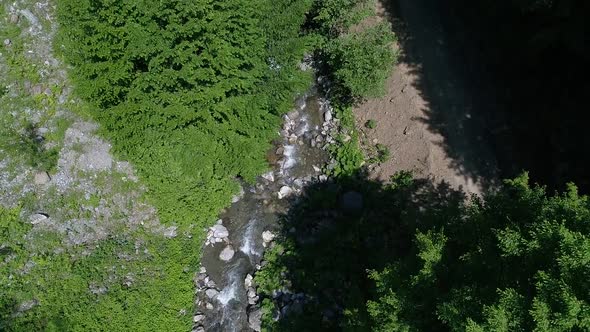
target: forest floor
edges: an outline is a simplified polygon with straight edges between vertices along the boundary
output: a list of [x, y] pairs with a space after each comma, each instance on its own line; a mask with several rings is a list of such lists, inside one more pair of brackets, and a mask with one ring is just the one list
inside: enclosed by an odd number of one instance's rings
[[[361, 142], [365, 150], [371, 150], [377, 143], [387, 146], [391, 154], [389, 160], [370, 168], [372, 178], [387, 180], [395, 173], [401, 170], [410, 170], [416, 177], [433, 179], [436, 183], [445, 182], [455, 188], [460, 188], [469, 193], [478, 193], [495, 182], [497, 171], [492, 147], [486, 138], [486, 115], [476, 109], [478, 103], [472, 99], [489, 97], [489, 93], [472, 93], [469, 87], [472, 71], [456, 68], [454, 57], [445, 40], [445, 33], [437, 19], [435, 9], [428, 1], [400, 0], [394, 4], [378, 2], [377, 15], [380, 20], [390, 20], [399, 39], [395, 46], [399, 53], [399, 62], [386, 82], [385, 93], [382, 97], [367, 100], [354, 109], [357, 125], [361, 133]], [[372, 130], [364, 125], [371, 119], [377, 124]]]

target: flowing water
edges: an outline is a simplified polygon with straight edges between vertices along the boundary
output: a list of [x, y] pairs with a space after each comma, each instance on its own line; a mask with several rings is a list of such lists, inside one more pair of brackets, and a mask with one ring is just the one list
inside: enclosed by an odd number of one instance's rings
[[[322, 147], [325, 143], [325, 130], [322, 136], [322, 126], [326, 110], [331, 111], [328, 103], [318, 98], [315, 92], [311, 92], [297, 99], [295, 108], [285, 116], [280, 141], [269, 153], [269, 161], [273, 165], [272, 170], [259, 178], [256, 184], [252, 185], [243, 184], [243, 192], [221, 216], [219, 223], [230, 233], [222, 239], [211, 239], [213, 232], [203, 251], [201, 263], [203, 267], [197, 281], [197, 316], [195, 316], [195, 331], [248, 331], [252, 330], [248, 322], [249, 314], [257, 310], [256, 297], [251, 288], [250, 295], [245, 280], [248, 274], [253, 275], [259, 266], [264, 250], [262, 233], [266, 231], [277, 233], [279, 216], [288, 209], [288, 200], [297, 196], [308, 182], [317, 181], [320, 175], [319, 170], [327, 161], [328, 156]], [[228, 261], [220, 260], [220, 254], [229, 247], [235, 252]], [[258, 318], [249, 317], [251, 321]]]

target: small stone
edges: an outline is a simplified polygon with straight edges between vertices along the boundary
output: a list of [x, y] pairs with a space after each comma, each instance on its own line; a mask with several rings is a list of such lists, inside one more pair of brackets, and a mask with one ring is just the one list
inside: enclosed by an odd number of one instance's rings
[[279, 147], [279, 149], [278, 147], [275, 153], [278, 155], [283, 155], [284, 151], [284, 148], [283, 147]]
[[346, 135], [343, 139], [343, 142], [347, 142], [351, 140], [351, 136], [350, 135]]
[[283, 198], [288, 196], [289, 195], [293, 192], [292, 188], [291, 188], [287, 186], [282, 186], [279, 191], [278, 193], [278, 197], [279, 199], [283, 199]]
[[11, 46], [12, 43], [10, 39], [5, 39], [4, 42], [3, 41], [5, 47], [7, 47]]
[[269, 243], [273, 241], [276, 236], [274, 233], [268, 230], [267, 230], [262, 233], [263, 245], [263, 247], [267, 247]]
[[10, 23], [12, 24], [16, 24], [18, 23], [20, 18], [19, 15], [15, 14], [12, 14], [10, 17]]
[[37, 214], [33, 214], [29, 219], [31, 224], [35, 225], [48, 219], [49, 218], [48, 215], [47, 215], [43, 213], [35, 213]]
[[376, 144], [377, 142], [378, 144], [378, 139], [376, 138], [371, 141]]
[[35, 173], [34, 179], [34, 183], [37, 185], [43, 185], [48, 183], [51, 179], [51, 178], [48, 173], [44, 171], [40, 171], [40, 172]]
[[321, 174], [318, 178], [320, 182], [324, 182], [327, 181], [328, 177], [327, 176], [322, 174], [322, 176]]
[[45, 95], [50, 96], [54, 93], [53, 92], [50, 88], [46, 88], [44, 91]]
[[203, 266], [201, 266], [199, 270], [200, 275], [201, 274], [205, 274], [207, 272], [205, 267]]
[[228, 261], [232, 259], [235, 253], [234, 248], [233, 250], [232, 246], [228, 245], [223, 249], [219, 255], [219, 258], [223, 261]]
[[314, 171], [316, 172], [320, 172], [321, 171], [320, 167], [319, 167], [315, 165], [312, 166]]
[[212, 310], [214, 308], [213, 304], [212, 304], [208, 302], [207, 302], [205, 306], [208, 310]]
[[205, 332], [205, 330], [203, 326], [199, 326], [193, 331], [196, 332]]
[[205, 291], [206, 296], [211, 299], [212, 299], [218, 295], [219, 293], [219, 291], [215, 289], [211, 288]]
[[196, 323], [202, 322], [205, 318], [205, 315], [201, 314], [198, 314], [193, 317], [193, 322]]

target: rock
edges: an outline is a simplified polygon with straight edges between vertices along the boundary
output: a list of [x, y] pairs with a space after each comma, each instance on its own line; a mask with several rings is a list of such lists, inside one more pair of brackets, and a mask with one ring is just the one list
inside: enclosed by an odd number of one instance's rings
[[363, 205], [363, 198], [361, 194], [357, 192], [353, 191], [349, 191], [345, 193], [344, 193], [341, 199], [340, 204], [343, 209], [351, 211], [357, 211], [362, 209]]
[[332, 119], [332, 114], [331, 110], [327, 110], [324, 114], [324, 118], [325, 122], [330, 122]]
[[265, 247], [267, 247], [268, 244], [273, 241], [276, 236], [274, 233], [268, 230], [267, 230], [262, 233], [263, 245]]
[[43, 86], [39, 84], [37, 84], [32, 87], [32, 94], [35, 95], [40, 95], [43, 91]]
[[254, 288], [253, 287], [249, 287], [247, 293], [248, 298], [256, 298], [258, 297]]
[[240, 190], [238, 194], [232, 197], [232, 198], [231, 202], [234, 203], [238, 202], [244, 195], [245, 194], [244, 190], [240, 185]]
[[226, 227], [220, 224], [215, 224], [211, 229], [213, 232], [213, 237], [218, 238], [224, 238], [229, 236], [229, 233]]
[[262, 174], [261, 177], [271, 182], [274, 182], [275, 180], [273, 171], [269, 171], [269, 172]]
[[201, 266], [199, 270], [200, 275], [201, 274], [205, 274], [207, 271], [205, 267], [203, 266]]
[[216, 283], [212, 280], [206, 280], [206, 286], [209, 288], [214, 288], [216, 287]]
[[235, 253], [235, 252], [232, 246], [228, 245], [223, 249], [219, 255], [219, 258], [223, 261], [228, 261], [232, 259]]
[[48, 173], [44, 171], [40, 171], [40, 172], [35, 173], [34, 179], [34, 183], [37, 185], [43, 185], [48, 183], [51, 179], [51, 178]]
[[18, 23], [20, 18], [19, 15], [15, 14], [12, 14], [10, 17], [10, 23], [12, 24], [16, 24]]
[[323, 174], [318, 177], [318, 178], [320, 182], [324, 182], [327, 181], [328, 177], [325, 175]]
[[193, 321], [194, 323], [198, 323], [202, 322], [205, 318], [205, 315], [201, 314], [198, 314], [193, 317]]
[[219, 293], [219, 291], [215, 289], [211, 288], [205, 291], [206, 296], [211, 299], [212, 299], [218, 295]]
[[10, 39], [5, 39], [3, 43], [5, 47], [7, 47], [11, 46], [12, 43]]
[[169, 226], [164, 232], [164, 236], [168, 238], [173, 238], [177, 236], [177, 226]]
[[32, 215], [31, 215], [29, 219], [31, 224], [35, 225], [48, 219], [49, 217], [49, 216], [43, 213], [37, 213]]
[[282, 147], [278, 147], [280, 148], [277, 148], [276, 152], [275, 150], [276, 155], [283, 155], [284, 153], [284, 148]]
[[208, 310], [210, 310], [214, 309], [214, 307], [212, 303], [207, 302], [205, 306]]
[[347, 142], [351, 140], [351, 136], [350, 135], [346, 135], [343, 139], [343, 142]]
[[197, 328], [192, 331], [194, 332], [205, 332], [205, 328], [202, 326], [198, 326]]
[[255, 310], [251, 311], [248, 315], [248, 323], [250, 328], [257, 332], [261, 331], [261, 321], [262, 313], [260, 309], [256, 308]]
[[321, 168], [315, 165], [312, 166], [314, 171], [316, 172], [320, 172], [321, 170]]
[[252, 287], [253, 280], [253, 276], [251, 274], [247, 274], [246, 278], [245, 276], [244, 284], [246, 288], [248, 288]]
[[279, 199], [283, 199], [283, 198], [288, 196], [289, 195], [293, 192], [292, 188], [291, 188], [287, 186], [282, 186], [279, 191], [278, 193], [278, 197]]

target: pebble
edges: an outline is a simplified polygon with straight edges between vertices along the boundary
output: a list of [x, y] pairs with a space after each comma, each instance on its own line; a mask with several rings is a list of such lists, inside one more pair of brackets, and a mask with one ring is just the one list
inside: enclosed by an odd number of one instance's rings
[[10, 17], [10, 23], [12, 24], [16, 24], [18, 23], [20, 18], [19, 15], [15, 14], [12, 14]]
[[5, 47], [7, 47], [11, 46], [12, 43], [10, 39], [5, 39], [4, 42], [3, 41]]
[[202, 314], [198, 314], [193, 317], [193, 321], [194, 323], [198, 323], [204, 320], [205, 318], [206, 317]]

